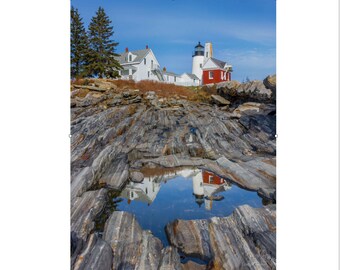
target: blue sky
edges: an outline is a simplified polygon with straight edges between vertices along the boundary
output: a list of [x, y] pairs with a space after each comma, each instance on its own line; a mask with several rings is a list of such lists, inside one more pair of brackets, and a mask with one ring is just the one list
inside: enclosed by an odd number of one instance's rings
[[270, 0], [142, 0], [120, 1], [112, 0], [72, 0], [71, 4], [78, 9], [86, 28], [100, 5], [105, 11], [112, 21], [114, 32], [113, 39], [118, 42], [117, 52], [123, 52], [127, 46], [131, 51], [145, 48], [146, 43], [153, 50], [161, 66], [176, 73], [191, 72], [192, 58], [192, 53], [198, 41], [203, 42], [212, 41], [214, 57], [227, 62], [233, 65], [233, 71], [232, 78], [243, 82], [247, 77], [251, 79], [264, 79], [267, 75], [276, 73], [276, 0]]

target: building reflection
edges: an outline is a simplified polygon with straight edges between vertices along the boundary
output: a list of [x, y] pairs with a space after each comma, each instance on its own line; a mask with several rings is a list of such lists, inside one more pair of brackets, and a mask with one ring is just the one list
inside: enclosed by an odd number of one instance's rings
[[154, 201], [161, 187], [161, 183], [165, 183], [165, 185], [167, 181], [176, 177], [181, 176], [185, 178], [189, 178], [201, 171], [197, 169], [182, 169], [178, 170], [165, 171], [167, 172], [162, 174], [160, 170], [157, 174], [152, 174], [144, 178], [143, 182], [139, 183], [130, 182], [124, 189], [119, 196], [127, 199], [129, 204], [134, 200], [143, 202], [149, 205]]
[[200, 208], [203, 203], [206, 210], [211, 210], [213, 206], [213, 201], [217, 201], [225, 198], [217, 193], [219, 193], [231, 188], [231, 183], [227, 180], [216, 175], [209, 171], [197, 169], [182, 169], [175, 171], [168, 171], [163, 174], [158, 173], [158, 175], [153, 174], [145, 177], [141, 183], [129, 182], [119, 196], [127, 199], [129, 204], [133, 201], [139, 201], [150, 205], [156, 198], [162, 184], [166, 184], [168, 180], [175, 178], [179, 176], [190, 180], [192, 177], [193, 193], [196, 202]]
[[231, 183], [227, 180], [216, 175], [208, 171], [202, 170], [193, 177], [193, 195], [195, 196], [195, 200], [199, 207], [204, 203], [205, 205], [205, 209], [210, 211], [212, 209], [213, 201], [216, 200], [221, 200], [225, 198], [217, 193], [227, 190], [231, 188]]

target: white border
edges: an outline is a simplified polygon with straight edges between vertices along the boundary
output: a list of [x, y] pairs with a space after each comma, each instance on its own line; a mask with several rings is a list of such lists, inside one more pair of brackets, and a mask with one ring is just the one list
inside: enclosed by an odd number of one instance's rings
[[[2, 159], [1, 192], [1, 227], [2, 237], [0, 269], [69, 269], [69, 263], [69, 92], [69, 13], [70, 3], [66, 1], [34, 1], [8, 1], [0, 6], [3, 14], [0, 21], [2, 27], [1, 58], [1, 155]], [[278, 8], [277, 78], [278, 86], [278, 269], [337, 269], [339, 252], [338, 245], [338, 166], [338, 109], [339, 68], [338, 63], [338, 0], [323, 1], [309, 0], [301, 1], [281, 0], [277, 2]]]

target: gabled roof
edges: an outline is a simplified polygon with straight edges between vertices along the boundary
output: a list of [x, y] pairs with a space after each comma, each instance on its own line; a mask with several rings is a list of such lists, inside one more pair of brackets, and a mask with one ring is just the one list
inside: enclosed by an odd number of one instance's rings
[[163, 71], [163, 74], [173, 76], [177, 76], [178, 78], [179, 75], [173, 72], [165, 71]]
[[[134, 62], [134, 63], [136, 62], [140, 63], [151, 50], [152, 49], [142, 49], [144, 50], [139, 50], [126, 52], [119, 54], [119, 56], [114, 58], [121, 64], [126, 64]], [[137, 56], [136, 57], [133, 61], [129, 62], [127, 60], [127, 55], [130, 53]]]
[[[215, 58], [208, 58], [204, 63], [202, 69], [204, 70], [208, 70], [212, 69], [212, 68], [211, 64], [212, 65], [220, 69], [225, 70], [223, 69], [231, 68], [232, 66], [227, 64], [226, 62], [219, 60]], [[209, 61], [210, 59], [210, 64], [208, 66], [207, 68], [207, 64]]]
[[226, 62], [219, 60], [215, 58], [210, 58], [217, 66], [223, 69], [225, 66]]
[[184, 75], [184, 74], [188, 75], [191, 79], [195, 80], [199, 80], [199, 79], [195, 74], [187, 73], [182, 74]]

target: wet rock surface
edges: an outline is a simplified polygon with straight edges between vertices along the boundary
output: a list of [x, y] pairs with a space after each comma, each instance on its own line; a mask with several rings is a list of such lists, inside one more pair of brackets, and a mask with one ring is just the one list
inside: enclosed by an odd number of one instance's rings
[[[159, 166], [166, 168], [185, 166], [204, 168], [247, 189], [257, 191], [261, 197], [276, 203], [276, 116], [275, 103], [276, 77], [268, 77], [263, 82], [259, 81], [240, 84], [233, 81], [216, 86], [219, 97], [213, 98], [216, 104], [192, 102], [180, 96], [169, 98], [159, 98], [154, 91], [143, 93], [139, 90], [119, 89], [113, 83], [99, 80], [87, 87], [75, 85], [71, 94], [71, 223], [72, 269], [108, 269], [109, 265], [113, 269], [275, 269], [275, 236], [268, 226], [273, 226], [275, 210], [269, 207], [264, 209], [240, 208], [230, 217], [196, 221], [177, 221], [167, 227], [172, 246], [163, 248], [162, 243], [148, 231], [143, 231], [132, 215], [124, 212], [114, 212], [106, 222], [102, 238], [94, 234], [94, 221], [108, 202], [107, 195], [108, 189], [120, 190], [131, 180], [139, 183], [143, 177], [138, 172], [145, 167], [151, 168]], [[176, 248], [208, 261], [210, 267], [198, 265], [194, 262], [181, 263]], [[183, 242], [193, 232], [199, 241]], [[249, 219], [256, 220], [259, 227], [252, 228]], [[176, 233], [170, 233], [176, 222], [180, 224]], [[244, 227], [235, 228], [236, 223]], [[225, 245], [228, 240], [233, 246]]]
[[189, 256], [198, 257], [208, 262], [211, 269], [276, 269], [276, 209], [273, 205], [265, 208], [257, 209], [244, 205], [236, 209], [231, 216], [220, 218], [215, 217], [208, 220], [177, 220], [167, 225], [166, 231], [172, 245], [179, 248], [185, 254]]

